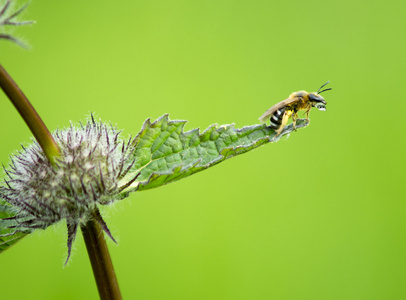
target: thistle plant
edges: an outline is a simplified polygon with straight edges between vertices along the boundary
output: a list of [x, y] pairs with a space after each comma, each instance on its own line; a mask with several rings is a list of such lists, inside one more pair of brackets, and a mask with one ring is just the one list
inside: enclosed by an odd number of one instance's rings
[[[56, 159], [55, 165], [51, 164], [36, 141], [11, 158], [11, 163], [8, 169], [4, 168], [7, 178], [3, 180], [6, 186], [0, 186], [0, 197], [12, 205], [15, 215], [5, 220], [11, 222], [8, 228], [15, 228], [16, 232], [24, 232], [36, 229], [43, 229], [66, 218], [68, 232], [68, 253], [67, 262], [71, 252], [71, 248], [77, 232], [78, 226], [85, 224], [92, 218], [99, 223], [104, 232], [115, 241], [102, 218], [97, 212], [97, 204], [103, 205], [108, 204], [120, 198], [120, 193], [126, 186], [118, 186], [119, 180], [127, 174], [131, 166], [135, 162], [135, 158], [131, 157], [134, 148], [131, 144], [119, 139], [120, 133], [114, 127], [95, 121], [92, 115], [91, 120], [84, 125], [75, 126], [71, 125], [68, 129], [54, 131], [53, 137], [61, 150], [61, 154]], [[138, 174], [128, 182], [130, 183], [137, 178]]]
[[[141, 130], [134, 138], [122, 139], [118, 130], [114, 127], [100, 121], [96, 122], [92, 115], [85, 125], [81, 123], [56, 131], [52, 134], [62, 153], [56, 157], [54, 165], [49, 162], [43, 150], [35, 140], [30, 146], [21, 150], [11, 157], [11, 162], [8, 167], [4, 167], [5, 175], [4, 181], [0, 188], [0, 196], [5, 202], [3, 208], [10, 216], [0, 221], [9, 232], [2, 238], [19, 237], [36, 229], [43, 229], [65, 218], [68, 229], [68, 260], [78, 226], [82, 226], [92, 219], [98, 222], [106, 234], [115, 241], [97, 209], [97, 205], [106, 205], [127, 197], [130, 192], [145, 190], [176, 181], [215, 165], [227, 159], [249, 151], [270, 142], [275, 142], [292, 131], [294, 126], [287, 126], [280, 135], [275, 136], [275, 132], [264, 124], [248, 126], [238, 129], [231, 125], [213, 125], [200, 134], [199, 128], [184, 133], [183, 127], [187, 121], [170, 120], [167, 114], [152, 122], [147, 118]], [[300, 128], [308, 125], [307, 120], [299, 120], [296, 127]], [[0, 252], [6, 248], [7, 242], [0, 243]]]
[[[32, 144], [11, 155], [9, 165], [4, 167], [3, 180], [0, 184], [0, 252], [4, 251], [28, 234], [39, 229], [44, 229], [58, 222], [66, 220], [67, 230], [67, 263], [70, 256], [73, 243], [80, 227], [83, 234], [101, 299], [121, 299], [120, 293], [112, 264], [102, 232], [114, 240], [98, 209], [99, 205], [107, 205], [126, 198], [130, 193], [154, 188], [179, 180], [215, 165], [227, 159], [244, 153], [271, 142], [276, 142], [294, 129], [292, 125], [286, 126], [279, 135], [265, 124], [247, 126], [237, 129], [233, 124], [225, 125], [212, 125], [201, 133], [199, 128], [184, 132], [185, 120], [170, 120], [167, 113], [153, 122], [148, 118], [143, 124], [140, 131], [133, 137], [123, 138], [120, 131], [112, 125], [95, 119], [93, 113], [85, 123], [71, 124], [67, 127], [50, 133], [28, 100], [4, 68], [0, 66], [0, 86], [27, 124], [34, 136]], [[0, 11], [0, 25], [24, 25], [32, 22], [13, 22], [13, 18], [22, 12], [24, 7], [5, 17], [10, 5], [9, 0]], [[296, 121], [297, 130], [310, 124], [305, 118]], [[16, 39], [6, 34], [1, 34], [1, 38], [19, 43]]]

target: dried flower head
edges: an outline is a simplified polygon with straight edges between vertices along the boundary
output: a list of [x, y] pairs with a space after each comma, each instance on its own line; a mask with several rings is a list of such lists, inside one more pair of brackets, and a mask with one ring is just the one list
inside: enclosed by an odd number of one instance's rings
[[[82, 225], [92, 218], [99, 223], [105, 232], [115, 241], [98, 211], [97, 204], [104, 205], [123, 197], [118, 194], [127, 186], [119, 187], [117, 182], [124, 177], [134, 162], [131, 155], [134, 148], [131, 143], [131, 139], [127, 141], [119, 139], [120, 133], [113, 126], [94, 121], [93, 115], [86, 125], [72, 126], [63, 130], [57, 130], [53, 135], [61, 150], [62, 155], [56, 159], [56, 165], [51, 165], [37, 142], [19, 152], [12, 158], [8, 168], [4, 168], [7, 177], [0, 189], [0, 197], [12, 205], [15, 215], [7, 220], [14, 222], [7, 228], [13, 228], [17, 231], [25, 231], [39, 228], [44, 229], [62, 219], [66, 219], [68, 230], [68, 261], [71, 251], [72, 244], [75, 238], [78, 226]], [[129, 183], [136, 179], [135, 176]]]

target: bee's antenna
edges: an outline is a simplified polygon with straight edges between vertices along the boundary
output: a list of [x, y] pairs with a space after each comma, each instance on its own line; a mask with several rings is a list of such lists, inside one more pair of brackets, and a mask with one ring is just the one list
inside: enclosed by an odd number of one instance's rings
[[[317, 92], [317, 94], [320, 94], [321, 92], [319, 92], [323, 87], [327, 85], [330, 81], [327, 81], [326, 83], [321, 86]], [[322, 91], [323, 92], [324, 91], [331, 90], [331, 87], [330, 89], [326, 89]]]
[[319, 94], [326, 91], [331, 90], [332, 90], [332, 88], [329, 88], [325, 89], [317, 93]]

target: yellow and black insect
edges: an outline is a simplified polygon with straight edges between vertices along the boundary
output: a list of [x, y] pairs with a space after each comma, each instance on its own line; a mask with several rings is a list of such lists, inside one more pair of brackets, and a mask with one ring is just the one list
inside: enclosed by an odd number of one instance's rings
[[296, 130], [296, 121], [298, 117], [298, 112], [301, 110], [305, 110], [306, 118], [309, 122], [309, 114], [312, 107], [315, 107], [322, 111], [326, 111], [326, 102], [323, 97], [318, 94], [332, 89], [328, 88], [321, 91], [320, 90], [330, 82], [328, 81], [320, 87], [318, 91], [313, 93], [309, 93], [305, 91], [300, 91], [292, 93], [288, 98], [276, 104], [266, 111], [259, 119], [261, 122], [265, 122], [270, 119], [270, 127], [276, 131], [277, 135], [279, 135], [287, 124], [290, 117], [292, 117], [294, 130]]

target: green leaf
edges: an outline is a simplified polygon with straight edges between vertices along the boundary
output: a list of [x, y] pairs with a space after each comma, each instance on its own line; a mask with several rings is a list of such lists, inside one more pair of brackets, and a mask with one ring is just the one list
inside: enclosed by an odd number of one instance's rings
[[4, 237], [0, 237], [0, 253], [7, 249], [14, 244], [27, 235], [27, 233], [18, 232], [11, 235]]
[[5, 220], [3, 219], [11, 217], [14, 215], [11, 210], [11, 207], [4, 202], [0, 198], [0, 253], [17, 242], [30, 232], [17, 232], [13, 229], [5, 228], [16, 223], [12, 220]]
[[[212, 125], [201, 134], [197, 128], [186, 132], [182, 131], [187, 121], [169, 120], [168, 115], [164, 115], [152, 123], [147, 119], [144, 123], [142, 128], [133, 141], [135, 148], [133, 155], [135, 162], [128, 173], [120, 182], [122, 188], [121, 197], [127, 197], [129, 192], [151, 189], [186, 177], [215, 165], [227, 159], [247, 152], [267, 143], [278, 141], [281, 137], [290, 133], [293, 129], [293, 125], [286, 126], [279, 136], [275, 136], [275, 131], [262, 124], [247, 126], [237, 129], [232, 125]], [[309, 125], [306, 119], [299, 119], [296, 125], [297, 129]], [[132, 180], [138, 173], [139, 175], [132, 183]]]

